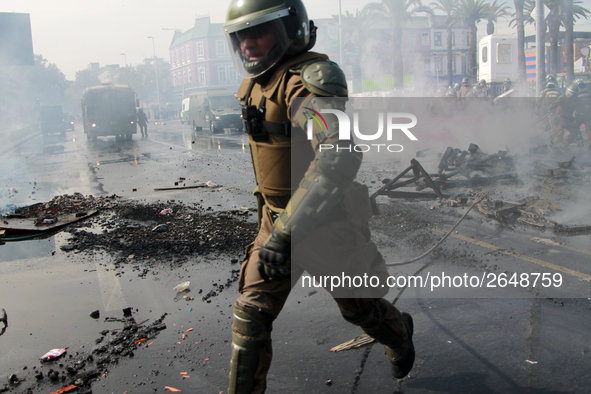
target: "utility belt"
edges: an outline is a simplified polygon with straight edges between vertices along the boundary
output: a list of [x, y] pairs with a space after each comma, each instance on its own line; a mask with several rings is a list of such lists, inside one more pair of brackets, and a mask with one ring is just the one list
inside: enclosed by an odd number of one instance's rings
[[245, 133], [249, 134], [255, 142], [268, 141], [268, 134], [277, 134], [289, 137], [291, 136], [291, 123], [287, 122], [272, 122], [264, 120], [265, 118], [265, 111], [266, 97], [263, 95], [257, 109], [257, 105], [247, 105], [255, 82], [251, 80], [243, 102], [247, 104], [242, 106], [242, 116], [244, 124]]

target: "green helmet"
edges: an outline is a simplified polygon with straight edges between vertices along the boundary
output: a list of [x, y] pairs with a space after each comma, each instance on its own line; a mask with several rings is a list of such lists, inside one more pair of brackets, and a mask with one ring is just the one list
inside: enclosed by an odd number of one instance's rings
[[570, 97], [574, 97], [578, 96], [579, 92], [579, 85], [575, 82], [574, 81], [566, 90], [566, 95]]
[[[285, 55], [291, 56], [309, 50], [315, 43], [315, 28], [313, 22], [309, 21], [305, 7], [301, 0], [232, 0], [228, 10], [224, 28], [238, 70], [245, 70], [248, 78], [252, 78], [262, 74], [271, 68]], [[256, 47], [250, 46], [253, 40], [257, 40]], [[262, 41], [266, 41], [265, 45]]]
[[467, 85], [469, 84], [469, 79], [467, 78], [463, 78], [462, 80], [462, 84]]

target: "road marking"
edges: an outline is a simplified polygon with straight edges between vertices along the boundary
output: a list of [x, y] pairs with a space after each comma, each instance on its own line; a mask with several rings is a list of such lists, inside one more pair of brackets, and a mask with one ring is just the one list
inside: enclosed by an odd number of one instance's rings
[[126, 302], [124, 297], [119, 279], [113, 273], [114, 266], [109, 267], [109, 271], [106, 271], [105, 268], [97, 263], [96, 268], [100, 290], [105, 311], [109, 311], [120, 310], [126, 307]]
[[[565, 244], [560, 244], [562, 245], [556, 245], [556, 247], [560, 247], [573, 251], [584, 254], [591, 255], [591, 251], [586, 250], [582, 250]], [[530, 237], [523, 234], [517, 233], [511, 233], [517, 235], [524, 238], [528, 238]]]
[[[584, 280], [591, 280], [591, 276], [577, 271], [573, 270], [538, 259], [522, 255], [490, 244], [457, 234], [451, 234], [451, 236], [470, 243], [486, 248], [500, 252], [504, 254], [524, 260], [548, 268], [565, 273], [569, 274]], [[447, 234], [447, 231], [430, 227], [430, 230], [443, 234]]]

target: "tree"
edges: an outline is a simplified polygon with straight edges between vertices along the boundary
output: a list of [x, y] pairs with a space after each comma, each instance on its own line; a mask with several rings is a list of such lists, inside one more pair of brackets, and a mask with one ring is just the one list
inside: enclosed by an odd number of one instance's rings
[[493, 3], [489, 4], [486, 13], [485, 17], [488, 21], [487, 26], [487, 34], [490, 35], [494, 33], [495, 29], [495, 24], [499, 18], [506, 17], [510, 15], [509, 11], [511, 7], [503, 5], [506, 3], [498, 4], [496, 0], [494, 0]]
[[[562, 66], [559, 62], [558, 39], [560, 27], [564, 25], [566, 16], [565, 5], [564, 0], [543, 0], [550, 10], [546, 20], [548, 27], [548, 33], [550, 37], [550, 60], [549, 64], [552, 73], [562, 72]], [[579, 20], [582, 16], [586, 19], [590, 11], [580, 5], [581, 1], [576, 0], [572, 2], [572, 16]], [[568, 46], [574, 44], [571, 42], [565, 44]]]
[[[535, 25], [536, 22], [534, 18], [535, 16], [535, 12], [536, 0], [525, 0], [523, 14], [524, 24], [531, 24]], [[542, 35], [540, 41], [544, 47], [546, 41], [545, 37], [547, 28], [546, 17], [543, 21], [539, 22], [543, 25], [541, 27]], [[542, 78], [542, 80], [545, 80], [546, 67], [542, 67], [542, 75], [536, 77]], [[511, 21], [510, 25], [516, 21], [516, 20]], [[545, 65], [546, 63], [546, 59], [544, 59]]]
[[477, 30], [476, 23], [485, 18], [489, 7], [485, 0], [460, 0], [457, 4], [454, 11], [454, 17], [463, 22], [469, 28], [469, 74], [472, 82], [476, 82], [477, 70], [477, 52], [476, 48]]
[[421, 0], [382, 0], [382, 3], [370, 3], [365, 6], [362, 12], [367, 12], [368, 16], [378, 22], [386, 22], [392, 29], [393, 55], [393, 63], [394, 85], [395, 89], [399, 89], [403, 87], [403, 72], [402, 39], [402, 27], [404, 23], [411, 20], [411, 16], [419, 12], [424, 12], [432, 15], [432, 10], [428, 7], [422, 6]]
[[[351, 52], [355, 54], [355, 62], [352, 66], [353, 85], [353, 92], [361, 91], [362, 70], [361, 65], [361, 53], [363, 48], [363, 44], [369, 39], [371, 33], [368, 19], [366, 13], [361, 12], [357, 9], [354, 15], [348, 11], [340, 17], [340, 29], [341, 39], [343, 43], [343, 49], [344, 53]], [[339, 15], [332, 15], [334, 25], [339, 26]]]
[[79, 114], [81, 110], [80, 103], [83, 91], [88, 87], [100, 85], [101, 83], [97, 76], [93, 74], [89, 68], [83, 70], [77, 71], [75, 75], [75, 80], [71, 83], [66, 91], [67, 105], [66, 110], [72, 113]]
[[35, 124], [39, 116], [36, 112], [38, 105], [52, 105], [63, 104], [65, 90], [68, 84], [64, 75], [55, 64], [49, 62], [37, 53], [34, 57], [35, 66], [15, 66], [4, 68], [5, 72], [0, 74], [0, 104], [6, 112], [2, 117], [10, 128], [11, 123], [23, 125]]
[[[525, 0], [514, 0], [515, 10], [515, 14], [513, 14], [515, 17], [514, 21], [517, 31], [517, 38], [518, 60], [518, 82], [521, 83], [525, 82], [526, 78], [525, 44], [524, 10]], [[508, 25], [511, 26], [512, 22]]]
[[430, 7], [434, 10], [438, 10], [444, 12], [447, 16], [445, 24], [446, 26], [446, 38], [447, 60], [447, 64], [448, 86], [452, 86], [453, 82], [452, 57], [453, 57], [452, 50], [452, 30], [453, 26], [457, 21], [451, 17], [458, 0], [437, 0], [437, 2], [430, 3]]

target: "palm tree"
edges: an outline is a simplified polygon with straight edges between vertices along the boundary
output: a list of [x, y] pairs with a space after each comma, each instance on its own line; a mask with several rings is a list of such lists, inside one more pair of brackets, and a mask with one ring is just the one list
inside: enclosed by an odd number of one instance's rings
[[403, 87], [403, 68], [402, 45], [402, 29], [403, 23], [411, 20], [411, 16], [416, 13], [421, 12], [432, 14], [432, 10], [428, 7], [422, 6], [421, 0], [382, 0], [382, 3], [370, 3], [365, 6], [362, 12], [367, 12], [368, 16], [378, 22], [385, 22], [392, 28], [393, 54], [393, 63], [394, 87], [398, 89]]
[[[376, 36], [386, 41], [386, 37], [378, 31], [377, 36], [374, 31], [370, 31], [370, 21], [364, 11], [361, 12], [357, 9], [354, 15], [348, 11], [343, 15], [341, 15], [341, 32], [343, 43], [343, 48], [345, 52], [350, 51], [357, 54], [356, 61], [352, 68], [354, 88], [354, 92], [361, 88], [357, 85], [361, 83], [362, 77], [362, 73], [360, 60], [364, 45], [369, 39]], [[339, 26], [339, 15], [333, 15], [332, 24]]]
[[567, 43], [565, 53], [566, 58], [567, 62], [567, 75], [566, 77], [569, 81], [574, 79], [574, 59], [573, 46], [574, 42], [573, 33], [574, 24], [573, 15], [573, 0], [565, 0], [565, 42]]
[[477, 30], [476, 23], [486, 17], [489, 5], [486, 2], [486, 0], [460, 0], [457, 4], [454, 11], [454, 17], [463, 22], [469, 28], [469, 74], [472, 82], [476, 81], [477, 67], [477, 52], [476, 48]]
[[[523, 11], [523, 15], [524, 25], [527, 24], [535, 25], [536, 22], [534, 18], [535, 16], [535, 12], [536, 0], [525, 0], [524, 5]], [[542, 35], [540, 41], [545, 48], [545, 45], [546, 39], [545, 39], [547, 27], [547, 15], [546, 18], [541, 22], [542, 26], [541, 27]], [[542, 67], [542, 75], [535, 77], [537, 78], [541, 78], [541, 80], [545, 80], [546, 72], [546, 67]], [[510, 22], [510, 26], [517, 21], [517, 18]], [[544, 57], [544, 63], [547, 63]], [[518, 72], [520, 70], [518, 67]]]
[[[548, 27], [548, 31], [550, 38], [550, 67], [552, 73], [557, 73], [562, 71], [562, 64], [559, 65], [558, 46], [558, 38], [560, 27], [564, 25], [566, 16], [565, 5], [564, 0], [543, 0], [550, 10], [550, 11], [546, 19]], [[591, 12], [585, 8], [579, 5], [583, 2], [576, 0], [572, 2], [572, 16], [579, 20], [582, 16], [587, 20], [587, 15]], [[572, 45], [572, 42], [566, 45]]]
[[493, 3], [489, 4], [485, 17], [488, 21], [487, 26], [487, 34], [490, 35], [494, 33], [495, 29], [495, 24], [499, 18], [510, 16], [509, 11], [511, 9], [509, 6], [505, 6], [505, 3], [499, 4], [498, 5], [497, 0], [494, 0]]
[[453, 82], [452, 69], [452, 28], [456, 21], [452, 17], [453, 10], [459, 0], [437, 0], [437, 2], [430, 3], [430, 7], [434, 10], [438, 10], [444, 12], [447, 16], [446, 23], [446, 38], [447, 60], [447, 64], [448, 86], [452, 86]]
[[[525, 49], [525, 39], [524, 16], [524, 10], [525, 0], [514, 0], [515, 10], [514, 19], [517, 31], [517, 38], [518, 60], [518, 82], [521, 83], [526, 80], [526, 72]], [[509, 25], [511, 26], [511, 22]]]

